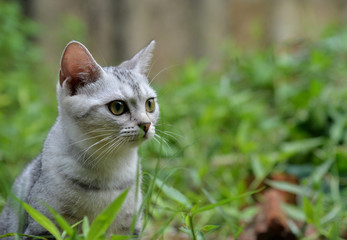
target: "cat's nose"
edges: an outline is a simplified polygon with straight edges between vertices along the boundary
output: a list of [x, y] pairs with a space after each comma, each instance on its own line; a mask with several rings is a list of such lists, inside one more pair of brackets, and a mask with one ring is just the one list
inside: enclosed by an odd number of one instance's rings
[[143, 123], [139, 123], [138, 126], [146, 133], [147, 133], [150, 127], [151, 123], [149, 122], [145, 122]]

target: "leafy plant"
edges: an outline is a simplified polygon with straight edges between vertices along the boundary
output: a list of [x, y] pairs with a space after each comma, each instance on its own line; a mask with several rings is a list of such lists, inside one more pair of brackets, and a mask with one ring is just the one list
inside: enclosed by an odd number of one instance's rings
[[[0, 96], [0, 167], [1, 171], [0, 180], [0, 195], [6, 197], [8, 187], [14, 177], [24, 165], [29, 160], [38, 153], [48, 129], [56, 114], [54, 98], [50, 97], [54, 94], [54, 89], [48, 90], [44, 90], [49, 83], [42, 81], [46, 79], [45, 69], [39, 66], [40, 52], [38, 48], [33, 45], [29, 39], [36, 35], [38, 27], [35, 23], [23, 17], [21, 11], [19, 4], [15, 1], [0, 1]], [[10, 171], [7, 169], [14, 169]]]
[[[49, 210], [57, 224], [63, 231], [62, 233], [57, 227], [51, 220], [41, 213], [26, 203], [18, 200], [22, 206], [29, 214], [32, 218], [49, 232], [55, 239], [60, 240], [83, 240], [81, 239], [92, 240], [105, 239], [106, 232], [111, 224], [112, 224], [117, 215], [117, 214], [126, 198], [128, 191], [128, 189], [122, 193], [108, 206], [95, 218], [91, 225], [86, 217], [79, 222], [71, 226], [69, 224], [60, 214], [46, 204], [44, 204]], [[128, 239], [132, 236], [118, 236], [114, 235], [109, 238], [113, 240], [118, 239]], [[9, 236], [14, 236], [15, 233], [4, 234], [1, 238]], [[80, 234], [77, 227], [81, 224], [83, 232]]]

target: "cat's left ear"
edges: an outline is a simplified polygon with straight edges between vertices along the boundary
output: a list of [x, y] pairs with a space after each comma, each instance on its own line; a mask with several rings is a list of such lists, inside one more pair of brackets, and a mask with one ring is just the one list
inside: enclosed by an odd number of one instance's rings
[[118, 66], [123, 67], [131, 70], [136, 71], [142, 74], [146, 74], [150, 65], [152, 59], [154, 47], [155, 47], [155, 42], [153, 39], [149, 44], [137, 53], [134, 57], [129, 60], [125, 61]]

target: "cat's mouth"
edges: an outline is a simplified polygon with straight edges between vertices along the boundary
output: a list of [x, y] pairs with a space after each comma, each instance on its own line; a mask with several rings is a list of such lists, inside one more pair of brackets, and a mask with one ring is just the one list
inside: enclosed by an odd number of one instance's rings
[[141, 131], [137, 131], [131, 130], [133, 131], [125, 131], [121, 132], [122, 137], [127, 141], [125, 142], [133, 143], [137, 143], [139, 144], [151, 138], [152, 136], [152, 134], [148, 131], [144, 132], [146, 131], [139, 130]]
[[143, 134], [139, 134], [128, 136], [127, 137], [127, 142], [132, 143], [139, 143], [139, 144], [151, 138], [150, 137], [147, 133]]
[[145, 141], [146, 141], [152, 137], [147, 133], [143, 134], [145, 133], [136, 133], [138, 134], [134, 134], [124, 135], [123, 137], [125, 142], [132, 144], [140, 144]]

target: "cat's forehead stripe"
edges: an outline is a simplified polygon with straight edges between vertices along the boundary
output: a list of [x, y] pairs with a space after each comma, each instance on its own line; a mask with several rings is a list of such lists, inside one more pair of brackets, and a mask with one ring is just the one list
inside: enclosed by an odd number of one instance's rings
[[125, 69], [118, 68], [114, 68], [112, 72], [113, 74], [122, 84], [127, 85], [129, 86], [132, 91], [132, 94], [135, 95], [148, 95], [148, 92], [146, 88], [140, 86], [143, 86], [143, 82], [142, 85], [137, 78], [136, 80], [136, 76], [129, 71]]

